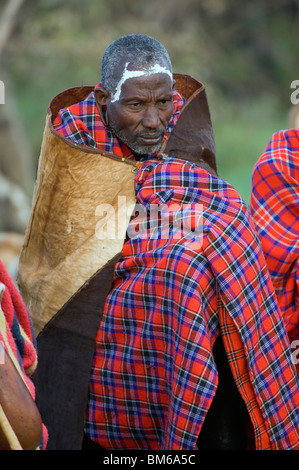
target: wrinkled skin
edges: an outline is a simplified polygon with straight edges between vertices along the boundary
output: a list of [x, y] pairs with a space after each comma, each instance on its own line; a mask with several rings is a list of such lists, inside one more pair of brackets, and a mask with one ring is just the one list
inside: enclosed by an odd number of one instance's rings
[[163, 73], [156, 73], [146, 76], [138, 77], [129, 79], [123, 84], [119, 100], [112, 102], [111, 98], [108, 92], [103, 89], [96, 92], [96, 98], [99, 108], [106, 107], [107, 117], [107, 123], [115, 135], [132, 150], [135, 154], [151, 154], [159, 150], [161, 145], [174, 109], [173, 104], [173, 89], [174, 83], [168, 75]]

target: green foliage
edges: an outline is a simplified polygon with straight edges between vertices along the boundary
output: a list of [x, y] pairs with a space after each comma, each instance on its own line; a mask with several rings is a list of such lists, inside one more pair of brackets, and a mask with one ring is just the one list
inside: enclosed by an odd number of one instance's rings
[[297, 2], [290, 0], [279, 0], [272, 2], [265, 0], [184, 0], [147, 1], [143, 0], [90, 0], [86, 3], [79, 0], [39, 0], [27, 0], [22, 7], [13, 36], [6, 49], [3, 64], [10, 75], [27, 132], [33, 144], [36, 160], [39, 152], [46, 112], [50, 100], [63, 89], [78, 85], [91, 85], [100, 81], [100, 62], [102, 54], [111, 41], [122, 35], [135, 32], [148, 34], [157, 38], [166, 46], [172, 59], [174, 71], [191, 74], [206, 85], [217, 144], [217, 157], [220, 176], [232, 183], [248, 203], [249, 198], [251, 171], [256, 160], [275, 131], [288, 126], [288, 114], [290, 106], [290, 83], [299, 77], [299, 31]]
[[280, 108], [276, 103], [271, 96], [265, 96], [262, 101], [253, 100], [248, 100], [240, 102], [222, 102], [218, 115], [214, 119], [212, 114], [213, 125], [215, 134], [217, 155], [218, 169], [219, 175], [225, 180], [232, 184], [247, 203], [249, 203], [250, 197], [251, 174], [256, 161], [263, 151], [274, 132], [287, 127], [287, 121], [285, 110]]

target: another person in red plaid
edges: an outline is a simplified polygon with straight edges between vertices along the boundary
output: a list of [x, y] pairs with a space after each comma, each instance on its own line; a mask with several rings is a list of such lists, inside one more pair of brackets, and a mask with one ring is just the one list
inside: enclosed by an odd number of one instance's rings
[[[59, 449], [62, 441], [72, 449], [83, 441], [83, 449], [136, 449], [159, 450], [226, 449], [299, 449], [299, 385], [288, 339], [278, 308], [268, 270], [245, 204], [233, 188], [217, 176], [212, 128], [203, 85], [199, 84], [190, 91], [192, 81], [183, 79], [187, 103], [175, 89], [170, 60], [166, 51], [156, 40], [140, 35], [130, 35], [112, 43], [103, 56], [102, 81], [84, 101], [59, 112], [54, 122], [56, 131], [78, 144], [85, 144], [123, 157], [141, 161], [135, 177], [135, 195], [140, 212], [132, 217], [121, 253], [114, 267], [112, 288], [96, 311], [101, 319], [96, 327], [95, 350], [92, 342], [91, 373], [79, 387], [83, 391], [79, 409], [72, 409], [78, 383], [72, 383], [71, 401], [68, 390], [55, 389], [63, 415], [69, 420], [69, 426], [56, 415], [52, 418], [53, 446]], [[44, 334], [43, 369], [50, 367], [53, 359], [47, 351], [58, 350], [65, 359], [62, 365], [56, 360], [52, 371], [54, 385], [56, 374], [62, 369], [57, 383], [62, 384], [67, 374], [72, 378], [71, 360], [72, 352], [66, 343], [72, 335], [77, 342], [81, 331], [75, 331], [75, 321], [67, 329], [67, 318], [72, 318], [82, 305], [82, 318], [90, 311], [93, 319], [92, 294], [100, 298], [103, 282], [99, 271], [51, 321]], [[46, 402], [52, 399], [45, 386], [42, 398], [50, 421], [54, 409]]]
[[47, 441], [47, 430], [43, 424], [35, 402], [35, 388], [32, 380], [32, 376], [37, 366], [37, 355], [35, 337], [31, 321], [23, 301], [14, 283], [0, 259], [0, 450], [33, 450], [46, 447]]
[[272, 137], [264, 152], [256, 163], [253, 172], [250, 208], [266, 259], [267, 264], [269, 269], [281, 312], [291, 343], [296, 345], [299, 339], [299, 129], [291, 129], [276, 132]]

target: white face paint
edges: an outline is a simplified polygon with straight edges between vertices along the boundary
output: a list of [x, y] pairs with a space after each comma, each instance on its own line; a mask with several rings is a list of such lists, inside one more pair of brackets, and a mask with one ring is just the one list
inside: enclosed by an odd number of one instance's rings
[[117, 85], [115, 93], [111, 97], [111, 101], [112, 103], [119, 100], [120, 99], [121, 91], [122, 87], [127, 80], [133, 78], [135, 78], [143, 76], [148, 76], [154, 74], [166, 73], [170, 78], [172, 82], [173, 81], [173, 77], [171, 72], [167, 69], [158, 64], [154, 65], [150, 69], [146, 70], [131, 70], [133, 71], [127, 70], [129, 63], [125, 63], [124, 71], [120, 80]]

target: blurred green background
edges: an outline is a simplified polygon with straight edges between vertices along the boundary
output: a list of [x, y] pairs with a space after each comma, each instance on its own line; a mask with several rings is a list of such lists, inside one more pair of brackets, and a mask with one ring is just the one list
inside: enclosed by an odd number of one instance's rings
[[[29, 175], [22, 175], [30, 180], [26, 188], [32, 189], [48, 104], [53, 97], [64, 89], [79, 85], [92, 85], [100, 81], [100, 63], [103, 52], [114, 39], [127, 33], [144, 33], [155, 37], [166, 46], [172, 59], [174, 71], [189, 74], [205, 83], [215, 133], [219, 174], [234, 186], [248, 204], [249, 200], [251, 173], [255, 162], [264, 149], [273, 132], [289, 126], [291, 82], [299, 78], [299, 6], [297, 1], [281, 0], [272, 1], [258, 0], [133, 0], [91, 0], [84, 2], [80, 0], [26, 0], [20, 3], [9, 38], [1, 54], [0, 78], [15, 101], [16, 109], [25, 132], [22, 136], [25, 145], [29, 144], [32, 163]], [[0, 15], [9, 2], [0, 0]], [[20, 140], [20, 135], [16, 133], [15, 137]]]

